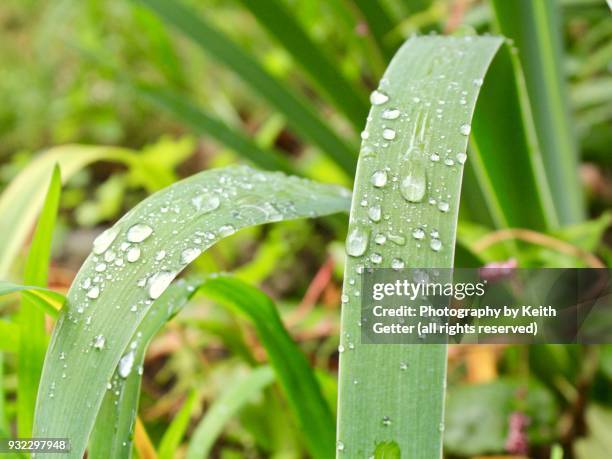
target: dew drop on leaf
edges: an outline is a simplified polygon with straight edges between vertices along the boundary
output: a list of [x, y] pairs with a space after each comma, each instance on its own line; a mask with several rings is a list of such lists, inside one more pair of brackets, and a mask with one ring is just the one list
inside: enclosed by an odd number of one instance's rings
[[369, 207], [367, 212], [369, 217], [371, 221], [375, 222], [379, 222], [381, 220], [382, 214], [382, 210], [380, 205], [373, 205]]
[[438, 239], [432, 239], [430, 243], [430, 247], [433, 251], [437, 252], [441, 250], [442, 246], [442, 242]]
[[426, 174], [424, 166], [418, 161], [411, 161], [409, 165], [409, 171], [401, 180], [399, 187], [401, 193], [406, 201], [416, 203], [422, 201], [426, 190]]
[[135, 262], [140, 258], [141, 252], [140, 248], [138, 247], [130, 247], [127, 252], [126, 255], [127, 261], [131, 263]]
[[151, 299], [157, 299], [162, 294], [172, 281], [175, 276], [175, 273], [167, 271], [160, 271], [160, 272], [153, 274], [150, 278], [148, 282], [149, 287], [148, 292]]
[[106, 251], [110, 246], [116, 238], [119, 232], [119, 228], [111, 228], [98, 235], [93, 243], [93, 250], [94, 254], [100, 255]]
[[471, 125], [466, 123], [460, 126], [460, 134], [468, 137], [471, 131]]
[[405, 266], [405, 265], [404, 261], [400, 258], [394, 258], [391, 263], [391, 265], [392, 269], [397, 270], [403, 269]]
[[396, 136], [396, 132], [394, 129], [388, 128], [384, 128], [386, 129], [383, 129], [382, 135], [385, 140], [394, 140]]
[[207, 213], [217, 209], [220, 205], [220, 198], [214, 194], [208, 195], [199, 195], [193, 198], [192, 199], [192, 203], [198, 212], [203, 213]]
[[128, 229], [127, 234], [127, 240], [133, 243], [137, 243], [141, 242], [145, 240], [152, 234], [153, 230], [151, 227], [145, 224], [140, 223], [132, 226]]
[[181, 252], [180, 259], [180, 263], [183, 264], [188, 264], [192, 262], [194, 260], [201, 254], [201, 250], [198, 248], [187, 248]]
[[236, 228], [232, 225], [231, 224], [227, 224], [220, 227], [219, 226], [218, 232], [221, 237], [227, 237], [235, 233], [236, 232]]
[[371, 183], [376, 187], [380, 188], [384, 187], [387, 183], [388, 179], [387, 172], [383, 170], [379, 170], [374, 172], [371, 178]]
[[440, 211], [445, 213], [449, 211], [450, 207], [449, 203], [444, 201], [440, 201], [438, 204], [438, 208]]
[[349, 256], [358, 257], [364, 254], [367, 248], [368, 244], [369, 236], [369, 232], [363, 229], [359, 228], [355, 228], [350, 231], [347, 237], [346, 244], [346, 251]]
[[392, 120], [397, 119], [400, 115], [400, 111], [401, 110], [397, 109], [388, 108], [383, 111], [381, 116], [383, 117], [381, 118], [388, 120]]
[[374, 90], [370, 95], [370, 101], [372, 105], [380, 105], [385, 103], [389, 100], [389, 96], [384, 93], [383, 92], [378, 90]]
[[412, 232], [412, 234], [413, 238], [417, 240], [421, 240], [425, 237], [425, 233], [423, 229], [419, 228], [415, 228]]
[[97, 286], [93, 286], [87, 291], [86, 296], [91, 299], [95, 299], [99, 297], [100, 291], [99, 287]]
[[118, 373], [120, 377], [124, 378], [124, 379], [128, 377], [132, 370], [135, 358], [135, 354], [133, 350], [123, 356], [120, 360], [118, 366]]
[[100, 350], [104, 349], [106, 341], [105, 337], [102, 335], [97, 335], [94, 339], [92, 344], [95, 349]]

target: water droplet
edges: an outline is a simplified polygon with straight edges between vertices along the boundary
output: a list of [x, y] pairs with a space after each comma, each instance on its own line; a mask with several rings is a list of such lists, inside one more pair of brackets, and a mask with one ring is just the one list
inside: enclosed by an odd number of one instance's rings
[[412, 232], [412, 234], [413, 238], [417, 240], [421, 240], [425, 237], [425, 233], [423, 229], [421, 228], [415, 228]]
[[384, 187], [387, 183], [388, 179], [387, 172], [382, 170], [379, 170], [374, 172], [371, 178], [371, 183], [376, 187], [380, 188]]
[[438, 430], [440, 433], [444, 432], [445, 428], [445, 424], [442, 422], [440, 422], [438, 426]]
[[153, 230], [151, 227], [145, 224], [140, 223], [134, 225], [128, 229], [127, 234], [127, 239], [129, 242], [138, 243], [143, 241], [149, 237], [152, 234]]
[[108, 263], [111, 263], [114, 259], [115, 261], [116, 256], [115, 252], [111, 250], [109, 250], [104, 253], [104, 261]]
[[106, 270], [107, 265], [104, 263], [99, 263], [95, 265], [94, 270], [97, 272], [102, 272]]
[[381, 254], [377, 253], [372, 253], [370, 257], [371, 262], [375, 264], [379, 264], [382, 262], [383, 258]]
[[467, 124], [462, 124], [460, 127], [460, 134], [468, 137], [471, 131], [471, 125], [466, 123]]
[[465, 163], [467, 159], [467, 155], [464, 153], [458, 153], [456, 156], [457, 161], [459, 164], [463, 164]]
[[134, 351], [130, 351], [121, 358], [118, 365], [118, 372], [119, 376], [123, 378], [127, 378], [131, 372], [134, 363], [135, 355]]
[[430, 156], [430, 160], [433, 162], [438, 162], [440, 158], [440, 156], [436, 153], [432, 153]]
[[396, 136], [396, 131], [390, 128], [386, 128], [384, 129], [383, 130], [382, 137], [386, 140], [394, 140]]
[[97, 286], [93, 286], [87, 291], [86, 296], [91, 299], [95, 299], [99, 297], [100, 291], [99, 287]]
[[401, 362], [399, 367], [401, 371], [407, 371], [408, 369], [408, 364], [404, 362]]
[[215, 194], [208, 195], [199, 195], [192, 198], [192, 203], [198, 212], [207, 213], [217, 209], [220, 205], [220, 198]]
[[367, 140], [369, 137], [369, 132], [367, 130], [363, 130], [360, 134], [361, 139], [363, 140]]
[[95, 349], [100, 350], [104, 349], [106, 341], [106, 340], [104, 336], [100, 334], [95, 337], [92, 344]]
[[345, 294], [342, 294], [341, 297], [341, 301], [344, 305], [345, 304], [349, 302], [349, 296]]
[[338, 347], [338, 351], [339, 353], [343, 353], [345, 350], [344, 346], [341, 343]]
[[454, 165], [454, 161], [452, 159], [448, 158], [446, 159], [445, 159], [444, 163], [446, 163], [444, 164], [448, 166], [452, 166]]
[[405, 266], [405, 264], [403, 260], [399, 258], [394, 258], [391, 263], [391, 265], [392, 269], [397, 270], [403, 269]]
[[442, 242], [438, 239], [432, 239], [430, 243], [430, 247], [433, 251], [437, 252], [441, 250], [442, 246]]
[[346, 241], [346, 250], [347, 254], [354, 257], [358, 257], [364, 254], [367, 248], [368, 244], [369, 235], [369, 231], [359, 228], [355, 228], [351, 231], [350, 231]]
[[391, 420], [388, 416], [384, 416], [382, 419], [382, 422], [383, 426], [390, 426], [392, 424]]
[[172, 281], [175, 276], [175, 273], [167, 271], [161, 271], [151, 276], [148, 282], [149, 286], [148, 292], [151, 299], [157, 299], [162, 294]]
[[93, 245], [93, 252], [98, 255], [103, 253], [109, 248], [112, 243], [116, 238], [119, 232], [119, 228], [110, 228], [105, 231], [95, 238]]
[[384, 234], [380, 233], [379, 233], [375, 235], [374, 240], [376, 244], [381, 245], [385, 244], [387, 238]]
[[383, 110], [382, 115], [381, 115], [383, 119], [389, 120], [393, 120], [397, 119], [400, 115], [401, 114], [399, 109], [395, 109], [390, 108]]
[[188, 248], [184, 250], [183, 250], [180, 256], [180, 263], [183, 264], [188, 264], [192, 262], [194, 260], [202, 253], [200, 249], [198, 248]]
[[406, 176], [402, 178], [399, 188], [402, 195], [408, 202], [412, 202], [414, 203], [422, 201], [426, 190], [426, 173], [423, 164], [419, 161], [411, 161], [409, 164], [409, 170]]
[[382, 210], [380, 205], [373, 205], [369, 207], [367, 212], [369, 217], [371, 221], [375, 222], [379, 222], [381, 220], [382, 214]]
[[156, 253], [155, 258], [158, 261], [160, 261], [164, 259], [166, 255], [166, 251], [162, 250], [161, 250]]
[[374, 90], [370, 95], [370, 101], [372, 105], [380, 105], [385, 103], [389, 100], [389, 96], [382, 92], [378, 90]]
[[141, 252], [140, 248], [135, 246], [129, 248], [126, 255], [127, 261], [131, 263], [135, 262], [140, 258]]
[[477, 87], [481, 87], [483, 83], [483, 79], [482, 78], [478, 78], [473, 80], [473, 85]]
[[227, 237], [235, 233], [236, 232], [236, 228], [232, 225], [231, 224], [227, 224], [220, 227], [219, 226], [218, 232], [221, 237]]
[[445, 213], [449, 211], [450, 207], [449, 203], [444, 201], [440, 201], [438, 204], [438, 208], [440, 211]]
[[406, 240], [405, 237], [404, 237], [400, 235], [388, 234], [388, 239], [392, 242], [396, 244], [401, 246], [405, 245]]
[[336, 447], [337, 451], [344, 451], [345, 447], [344, 443], [341, 441], [337, 441]]

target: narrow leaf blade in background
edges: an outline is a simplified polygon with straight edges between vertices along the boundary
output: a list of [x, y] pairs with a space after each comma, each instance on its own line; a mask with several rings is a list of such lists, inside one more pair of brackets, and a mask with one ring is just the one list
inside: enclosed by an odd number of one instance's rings
[[[39, 381], [47, 345], [47, 336], [45, 328], [45, 313], [27, 296], [23, 294], [18, 317], [19, 328], [18, 377], [19, 383], [17, 387], [18, 432], [20, 436], [26, 438], [31, 436]], [[25, 265], [24, 283], [45, 287], [47, 283], [49, 264], [51, 256], [51, 243], [56, 222], [61, 190], [61, 179], [60, 170], [56, 163], [51, 176], [46, 196], [32, 241]]]
[[137, 0], [142, 4], [150, 8], [192, 40], [201, 48], [234, 72], [259, 95], [278, 110], [285, 115], [287, 121], [296, 132], [320, 147], [323, 153], [328, 156], [346, 172], [350, 175], [354, 172], [356, 160], [356, 152], [320, 119], [312, 107], [305, 99], [291, 91], [275, 79], [255, 60], [222, 33], [214, 28], [194, 11], [175, 0]]
[[158, 450], [158, 455], [159, 459], [171, 459], [177, 456], [177, 450], [188, 427], [192, 411], [198, 399], [197, 392], [192, 391], [188, 396], [181, 408], [175, 416], [162, 437]]
[[504, 0], [492, 0], [494, 16], [501, 33], [513, 40], [519, 51], [519, 57], [523, 68], [537, 134], [550, 187], [561, 224], [576, 223], [584, 219], [585, 212], [584, 199], [578, 175], [578, 157], [573, 127], [570, 118], [570, 109], [564, 73], [564, 61], [560, 14], [561, 4], [555, 0], [543, 0], [539, 1], [525, 0], [508, 1]]

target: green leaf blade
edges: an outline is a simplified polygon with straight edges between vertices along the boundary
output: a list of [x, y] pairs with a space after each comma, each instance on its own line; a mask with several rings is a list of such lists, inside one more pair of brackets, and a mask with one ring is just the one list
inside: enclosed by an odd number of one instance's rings
[[[72, 438], [72, 450], [69, 457], [81, 457], [110, 380], [125, 350], [156, 299], [176, 275], [197, 255], [218, 240], [243, 227], [286, 219], [320, 216], [347, 210], [349, 193], [340, 187], [324, 185], [293, 177], [253, 170], [247, 167], [233, 167], [225, 169], [206, 171], [179, 182], [143, 201], [98, 240], [95, 246], [98, 253], [90, 255], [75, 279], [53, 334], [45, 360], [36, 411], [35, 435]], [[139, 256], [128, 261], [127, 250], [138, 248]], [[61, 378], [64, 362], [66, 378]], [[105, 262], [104, 270], [98, 266]]]

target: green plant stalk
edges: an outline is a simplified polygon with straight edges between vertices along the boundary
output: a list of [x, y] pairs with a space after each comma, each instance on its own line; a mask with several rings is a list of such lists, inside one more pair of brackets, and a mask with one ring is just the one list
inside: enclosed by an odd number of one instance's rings
[[[45, 328], [45, 313], [28, 295], [22, 295], [21, 305], [18, 315], [19, 331], [18, 364], [17, 410], [18, 414], [18, 432], [21, 437], [26, 438], [31, 436], [39, 381], [47, 345], [47, 336]], [[24, 283], [45, 287], [47, 283], [49, 264], [51, 256], [51, 244], [58, 211], [61, 189], [61, 177], [59, 168], [56, 164], [51, 175], [46, 196], [25, 264]]]
[[107, 385], [117, 368], [128, 376], [133, 369], [133, 364], [119, 363], [129, 345], [139, 338], [138, 329], [154, 303], [173, 279], [188, 263], [217, 241], [244, 227], [282, 220], [325, 215], [347, 210], [349, 193], [345, 189], [275, 173], [257, 171], [247, 167], [232, 167], [202, 172], [160, 191], [142, 202], [96, 240], [94, 250], [77, 275], [55, 327], [45, 360], [37, 401], [34, 435], [71, 438], [71, 458], [81, 458], [107, 390]]
[[173, 459], [177, 455], [177, 450], [188, 427], [192, 412], [198, 400], [198, 396], [196, 391], [192, 390], [185, 401], [183, 405], [170, 424], [164, 434], [160, 442], [158, 449], [158, 459]]
[[510, 1], [502, 0], [493, 0], [492, 4], [497, 25], [502, 34], [513, 40], [519, 51], [519, 57], [524, 70], [526, 83], [533, 114], [537, 135], [542, 152], [546, 172], [559, 218], [561, 224], [575, 223], [584, 219], [585, 214], [583, 193], [578, 175], [578, 156], [574, 132], [570, 116], [570, 108], [563, 68], [564, 61], [560, 18], [560, 4], [554, 0], [543, 0], [539, 1], [523, 0]]
[[[379, 88], [389, 99], [372, 107], [366, 129], [367, 136], [362, 145], [352, 203], [347, 248], [355, 235], [366, 236], [368, 243], [362, 255], [347, 257], [343, 293], [340, 356], [337, 457], [358, 458], [375, 456], [417, 459], [441, 458], [446, 360], [446, 345], [360, 345], [361, 326], [360, 311], [361, 272], [365, 267], [450, 268], [453, 262], [461, 181], [470, 125], [480, 86], [472, 82], [482, 78], [503, 40], [497, 37], [419, 37], [408, 40], [396, 54], [381, 81]], [[425, 182], [424, 194], [403, 192], [398, 188], [408, 177]], [[383, 118], [383, 112], [397, 108], [401, 115], [393, 119]], [[374, 206], [380, 206], [381, 218], [372, 218]]]

